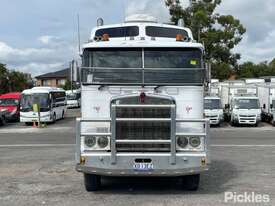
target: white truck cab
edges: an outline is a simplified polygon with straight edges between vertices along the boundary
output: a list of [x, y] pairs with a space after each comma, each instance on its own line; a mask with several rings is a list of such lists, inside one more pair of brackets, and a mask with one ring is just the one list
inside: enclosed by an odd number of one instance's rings
[[101, 176], [178, 176], [183, 178], [184, 186], [191, 190], [197, 190], [199, 185], [200, 173], [207, 171], [210, 163], [208, 151], [209, 127], [209, 120], [203, 118], [203, 101], [208, 71], [203, 59], [204, 49], [203, 45], [194, 41], [190, 29], [184, 27], [162, 24], [146, 19], [131, 20], [121, 24], [103, 26], [102, 23], [92, 31], [90, 42], [83, 46], [83, 55], [81, 73], [81, 92], [82, 96], [81, 117], [77, 119], [76, 134], [76, 171], [84, 173], [84, 183], [87, 191], [99, 190]]
[[81, 105], [81, 90], [68, 90], [66, 91], [67, 103], [67, 108], [79, 108]]
[[223, 110], [221, 102], [221, 99], [217, 96], [206, 96], [204, 99], [204, 110], [205, 118], [209, 119], [210, 121], [210, 125], [214, 125], [219, 126], [224, 120]]
[[261, 110], [259, 100], [259, 98], [254, 96], [234, 96], [231, 100], [230, 109], [231, 121], [232, 125], [252, 125], [257, 126], [258, 124], [261, 120]]

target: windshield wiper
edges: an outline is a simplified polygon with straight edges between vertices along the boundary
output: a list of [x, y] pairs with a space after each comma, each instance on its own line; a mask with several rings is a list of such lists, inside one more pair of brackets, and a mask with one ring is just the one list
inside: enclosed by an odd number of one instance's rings
[[98, 88], [99, 91], [103, 89], [103, 88], [107, 86], [108, 85], [100, 85]]

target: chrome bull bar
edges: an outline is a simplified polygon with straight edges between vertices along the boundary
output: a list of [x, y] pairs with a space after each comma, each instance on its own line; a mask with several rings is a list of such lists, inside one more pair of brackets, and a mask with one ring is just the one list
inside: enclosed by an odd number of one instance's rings
[[[174, 104], [170, 105], [120, 105], [112, 104], [111, 107], [111, 118], [101, 119], [85, 119], [77, 118], [76, 123], [76, 162], [79, 163], [81, 154], [80, 147], [81, 149], [81, 136], [83, 135], [110, 136], [111, 162], [112, 164], [116, 164], [116, 160], [117, 156], [116, 155], [117, 151], [116, 147], [116, 143], [142, 144], [159, 144], [161, 143], [166, 144], [170, 144], [170, 154], [171, 152], [170, 160], [170, 164], [176, 164], [176, 136], [203, 136], [205, 140], [205, 148], [204, 152], [208, 152], [209, 131], [210, 125], [209, 119], [176, 119], [176, 107]], [[170, 140], [129, 140], [125, 139], [121, 140], [116, 139], [116, 122], [170, 122], [171, 126], [170, 133]], [[116, 118], [116, 109], [119, 108], [171, 108], [171, 113], [170, 118]], [[81, 133], [81, 122], [101, 122], [110, 123], [111, 133]], [[204, 132], [200, 133], [176, 133], [176, 123], [204, 123]]]

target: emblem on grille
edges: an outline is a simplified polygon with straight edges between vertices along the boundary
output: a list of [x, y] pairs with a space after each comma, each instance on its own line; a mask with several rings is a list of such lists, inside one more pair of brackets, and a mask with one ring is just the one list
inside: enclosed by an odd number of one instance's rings
[[186, 107], [186, 111], [189, 115], [190, 112], [193, 108], [189, 106]]
[[96, 107], [95, 105], [94, 109], [94, 111], [95, 109], [98, 114], [100, 110], [100, 107]]
[[140, 97], [140, 102], [142, 103], [146, 102], [145, 101], [146, 94], [143, 92], [141, 92]]

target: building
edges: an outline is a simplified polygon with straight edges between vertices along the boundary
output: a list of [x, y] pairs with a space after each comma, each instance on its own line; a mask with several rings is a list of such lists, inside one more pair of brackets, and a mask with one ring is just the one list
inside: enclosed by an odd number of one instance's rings
[[52, 72], [41, 75], [35, 77], [37, 81], [36, 82], [36, 86], [42, 86], [59, 87], [63, 87], [66, 83], [66, 81], [70, 80], [70, 69], [68, 68], [66, 69], [61, 70], [54, 72]]

